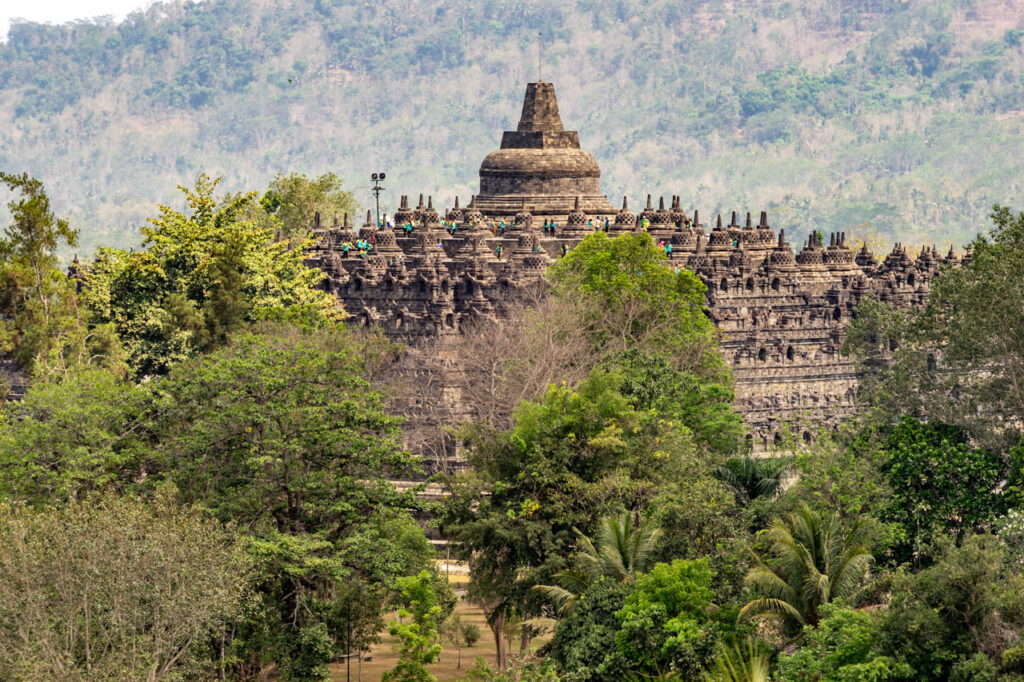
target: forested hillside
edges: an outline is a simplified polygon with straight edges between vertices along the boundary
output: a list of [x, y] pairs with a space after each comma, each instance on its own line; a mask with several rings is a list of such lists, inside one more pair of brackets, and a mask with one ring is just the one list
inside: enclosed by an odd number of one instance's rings
[[[555, 82], [564, 119], [601, 163], [608, 195], [681, 194], [684, 204], [706, 212], [769, 209], [773, 225], [802, 235], [813, 226], [912, 242], [962, 242], [983, 227], [993, 202], [1017, 205], [1021, 192], [1024, 108], [1024, 0], [797, 0], [793, 2], [612, 1], [430, 0], [359, 2], [352, 0], [208, 0], [160, 3], [119, 23], [15, 24], [0, 51], [0, 170], [29, 173], [43, 180], [54, 196], [55, 208], [82, 231], [82, 247], [135, 244], [140, 223], [201, 171], [224, 175], [226, 190], [263, 188], [277, 172], [337, 172], [357, 191], [372, 170], [388, 172], [388, 198], [428, 191], [445, 202], [475, 190], [479, 162], [516, 120], [525, 83], [537, 78], [537, 35], [543, 34], [543, 78]], [[369, 192], [356, 191], [357, 200], [370, 204]]]

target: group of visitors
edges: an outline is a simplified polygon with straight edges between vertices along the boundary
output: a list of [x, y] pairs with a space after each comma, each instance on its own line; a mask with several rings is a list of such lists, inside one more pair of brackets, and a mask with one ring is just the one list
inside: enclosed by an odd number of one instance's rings
[[360, 259], [365, 259], [367, 254], [374, 246], [374, 241], [372, 237], [368, 240], [358, 239], [354, 242], [346, 241], [341, 244], [341, 250], [344, 258], [348, 258], [351, 251], [355, 250]]

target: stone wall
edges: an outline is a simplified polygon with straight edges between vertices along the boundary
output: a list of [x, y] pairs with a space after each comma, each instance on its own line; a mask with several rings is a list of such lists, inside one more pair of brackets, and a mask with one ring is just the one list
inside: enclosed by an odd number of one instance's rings
[[[787, 429], [809, 440], [821, 426], [834, 424], [853, 409], [857, 382], [853, 366], [839, 354], [855, 306], [869, 293], [899, 306], [922, 305], [927, 299], [930, 283], [942, 264], [958, 262], [952, 251], [945, 258], [928, 248], [912, 259], [900, 244], [879, 264], [868, 251], [851, 251], [843, 234], [832, 234], [827, 247], [811, 238], [796, 254], [782, 233], [775, 234], [763, 212], [756, 227], [748, 214], [744, 227], [735, 218], [707, 232], [697, 216], [678, 212], [679, 200], [673, 198], [671, 208], [645, 209], [649, 236], [657, 243], [673, 246], [666, 266], [692, 269], [707, 286], [708, 315], [721, 333], [721, 350], [735, 371], [737, 407], [747, 420], [755, 451], [779, 440]], [[611, 234], [636, 231], [637, 218], [626, 208], [611, 216], [588, 216], [578, 208], [563, 217], [555, 234], [544, 234], [530, 215], [522, 212], [500, 235], [490, 220], [473, 211], [461, 211], [452, 236], [424, 209], [412, 234], [364, 225], [358, 236], [376, 243], [364, 257], [341, 255], [338, 244], [358, 238], [352, 227], [338, 226], [323, 231], [307, 262], [326, 271], [325, 287], [345, 305], [354, 324], [379, 326], [391, 337], [416, 347], [458, 334], [462, 326], [481, 317], [503, 318], [511, 303], [537, 296], [545, 287], [545, 269], [556, 258], [608, 221]], [[458, 419], [458, 358], [446, 358], [445, 409], [454, 421]], [[446, 455], [434, 454], [435, 459], [455, 456], [450, 446]]]

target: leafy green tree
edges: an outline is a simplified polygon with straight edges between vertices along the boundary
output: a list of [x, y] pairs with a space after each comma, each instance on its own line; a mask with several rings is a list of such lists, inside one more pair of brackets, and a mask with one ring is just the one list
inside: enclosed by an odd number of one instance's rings
[[973, 436], [990, 442], [1016, 442], [1020, 438], [1016, 418], [1024, 412], [1024, 326], [1018, 312], [1024, 304], [1024, 292], [1018, 284], [1024, 276], [1024, 216], [997, 204], [992, 211], [993, 228], [988, 235], [979, 235], [970, 245], [971, 257], [962, 267], [948, 268], [933, 282], [926, 310], [899, 312], [877, 302], [861, 305], [844, 347], [863, 367], [871, 380], [862, 391], [866, 404], [873, 405], [884, 420], [885, 415], [905, 415], [963, 427]]
[[162, 476], [164, 467], [159, 452], [153, 448], [152, 417], [153, 399], [146, 388], [124, 381], [110, 370], [94, 368], [77, 372], [60, 383], [44, 382], [30, 386], [24, 401], [7, 405], [0, 430], [0, 499], [15, 499], [37, 506], [59, 504], [98, 492], [145, 492]]
[[826, 682], [843, 682], [847, 680], [908, 680], [914, 678], [914, 671], [910, 666], [883, 654], [880, 643], [883, 614], [828, 603], [821, 608], [821, 619], [816, 626], [807, 625], [803, 629], [803, 645], [794, 652], [779, 655], [776, 677], [780, 682], [803, 682], [811, 680]]
[[668, 529], [651, 499], [677, 500], [666, 506], [671, 516], [685, 518], [686, 527], [673, 540], [694, 549], [698, 541], [714, 546], [718, 531], [710, 532], [730, 494], [711, 475], [715, 449], [733, 450], [741, 440], [741, 420], [731, 409], [731, 379], [716, 346], [713, 327], [704, 313], [704, 285], [690, 273], [671, 269], [663, 253], [644, 235], [626, 235], [612, 239], [602, 233], [591, 235], [551, 268], [554, 300], [573, 302], [568, 314], [578, 318], [578, 325], [556, 326], [560, 334], [571, 328], [571, 336], [595, 368], [574, 392], [569, 386], [553, 387], [541, 398], [518, 405], [512, 429], [502, 432], [487, 424], [472, 425], [465, 435], [474, 472], [449, 481], [453, 494], [444, 514], [444, 530], [454, 536], [473, 570], [476, 595], [486, 604], [499, 649], [499, 668], [506, 664], [500, 635], [503, 618], [513, 608], [525, 616], [537, 615], [545, 607], [530, 587], [554, 582], [553, 574], [564, 568], [575, 526], [587, 535], [601, 514], [651, 506], [650, 517]]
[[448, 480], [451, 496], [442, 513], [443, 530], [451, 536], [474, 574], [471, 592], [488, 606], [491, 627], [500, 648], [504, 616], [513, 608], [526, 615], [538, 614], [545, 602], [530, 589], [537, 584], [551, 584], [555, 573], [563, 569], [576, 537], [573, 528], [589, 534], [599, 516], [624, 509], [644, 509], [664, 481], [681, 480], [693, 445], [686, 432], [637, 413], [617, 390], [622, 381], [618, 375], [597, 371], [577, 388], [552, 386], [539, 402], [523, 402], [515, 412], [514, 427], [505, 433], [479, 426], [466, 433], [471, 470]]
[[746, 508], [739, 507], [733, 494], [713, 475], [717, 463], [702, 457], [692, 457], [687, 462], [687, 475], [677, 481], [664, 481], [661, 489], [648, 508], [649, 518], [665, 531], [657, 555], [659, 561], [671, 561], [678, 558], [693, 560], [705, 558], [712, 568], [713, 586], [717, 599], [723, 603], [732, 601], [744, 591], [743, 581], [751, 561], [748, 547], [751, 537], [751, 529], [764, 526], [757, 521], [766, 514], [773, 513], [771, 505], [761, 510], [756, 504]]
[[275, 662], [289, 679], [321, 679], [327, 662], [350, 646], [364, 651], [385, 593], [397, 577], [418, 571], [429, 563], [430, 547], [408, 514], [417, 505], [412, 492], [399, 492], [389, 480], [415, 471], [415, 461], [398, 444], [399, 420], [387, 413], [382, 397], [364, 378], [378, 342], [341, 328], [310, 330], [274, 325], [235, 335], [224, 349], [180, 363], [167, 378], [153, 385], [159, 396], [158, 449], [186, 501], [201, 503], [221, 519], [237, 522], [250, 536], [248, 550], [254, 558], [256, 589], [262, 604], [240, 628], [235, 650], [241, 666], [256, 670]]
[[22, 368], [42, 378], [64, 376], [78, 367], [89, 365], [116, 366], [120, 359], [119, 350], [107, 327], [87, 331], [87, 311], [80, 306], [76, 285], [59, 266], [58, 250], [63, 246], [72, 247], [77, 244], [78, 234], [65, 220], [54, 215], [41, 182], [25, 174], [17, 175], [0, 172], [0, 181], [19, 196], [7, 204], [13, 221], [5, 228], [0, 244], [0, 311], [4, 318], [0, 331], [0, 351], [13, 354]]
[[960, 547], [944, 542], [933, 565], [916, 574], [898, 574], [893, 581], [889, 604], [882, 619], [879, 641], [883, 653], [911, 667], [917, 680], [947, 680], [958, 666], [961, 675], [967, 671], [960, 665], [979, 652], [990, 654], [997, 659], [1016, 642], [1024, 619], [1021, 574], [1009, 569], [1005, 551], [998, 539], [990, 535], [975, 535], [966, 539]]
[[610, 354], [636, 348], [652, 351], [670, 359], [675, 368], [690, 372], [703, 379], [721, 381], [728, 378], [728, 371], [717, 349], [713, 325], [704, 313], [706, 287], [694, 274], [684, 269], [674, 272], [665, 255], [646, 234], [625, 234], [613, 238], [600, 231], [589, 235], [565, 256], [552, 265], [549, 273], [555, 296], [567, 297], [576, 302], [586, 323], [588, 336], [597, 350]]
[[885, 442], [883, 453], [882, 470], [887, 478], [891, 493], [881, 511], [883, 519], [896, 522], [902, 527], [905, 540], [896, 547], [897, 559], [908, 560], [915, 557], [937, 534], [949, 534], [961, 537], [970, 532], [986, 528], [1006, 511], [1006, 498], [998, 489], [1009, 474], [1001, 456], [989, 450], [971, 447], [963, 430], [957, 427], [935, 423], [924, 424], [906, 416], [890, 432]]
[[578, 536], [577, 552], [574, 556], [574, 566], [554, 574], [558, 585], [539, 585], [532, 588], [556, 604], [560, 615], [569, 612], [581, 595], [600, 579], [605, 578], [619, 582], [631, 580], [639, 573], [647, 571], [654, 562], [654, 553], [663, 534], [660, 528], [640, 522], [636, 514], [624, 513], [616, 517], [610, 516], [604, 517], [599, 521], [595, 542], [574, 528]]
[[579, 597], [574, 608], [559, 620], [547, 651], [547, 658], [555, 662], [558, 668], [567, 678], [581, 682], [595, 682], [606, 678], [601, 671], [603, 662], [615, 648], [615, 638], [620, 626], [616, 613], [623, 608], [627, 596], [632, 592], [635, 585], [602, 577], [589, 586]]
[[857, 521], [845, 530], [838, 515], [824, 516], [812, 510], [804, 503], [800, 503], [795, 511], [773, 521], [766, 533], [774, 559], [771, 565], [757, 556], [757, 565], [747, 574], [747, 585], [761, 595], [748, 603], [740, 612], [740, 618], [762, 615], [780, 618], [785, 624], [816, 625], [820, 619], [822, 606], [835, 600], [850, 596], [864, 577], [872, 557], [862, 545], [863, 525]]
[[111, 323], [124, 344], [132, 370], [139, 376], [165, 372], [174, 364], [199, 352], [205, 352], [224, 344], [228, 334], [249, 322], [288, 310], [302, 310], [330, 323], [341, 315], [332, 296], [315, 289], [323, 274], [304, 265], [303, 247], [275, 241], [273, 233], [244, 214], [255, 196], [251, 194], [221, 200], [214, 196], [219, 181], [200, 174], [193, 189], [182, 188], [188, 207], [187, 215], [162, 205], [159, 214], [144, 231], [143, 250], [129, 252], [113, 249], [99, 249], [95, 261], [87, 267], [85, 295], [96, 323]]
[[309, 332], [284, 326], [268, 326], [260, 333], [248, 332], [237, 335], [226, 348], [181, 365], [158, 389], [162, 393], [160, 447], [174, 465], [174, 475], [185, 498], [200, 500], [222, 518], [289, 534], [327, 530], [342, 536], [346, 528], [361, 525], [373, 511], [407, 506], [411, 498], [398, 492], [379, 475], [408, 473], [416, 467], [413, 458], [398, 446], [399, 419], [388, 414], [381, 396], [364, 378], [366, 360], [362, 356], [362, 338], [342, 328]]
[[479, 641], [481, 633], [479, 627], [474, 623], [463, 621], [460, 613], [454, 612], [444, 621], [440, 629], [442, 639], [457, 649], [457, 669], [461, 669], [462, 648], [473, 647]]
[[605, 362], [606, 366], [613, 368], [623, 376], [622, 392], [638, 410], [647, 410], [668, 421], [678, 421], [690, 430], [696, 442], [714, 452], [729, 453], [741, 450], [744, 446], [745, 429], [742, 417], [733, 407], [734, 395], [729, 377], [708, 378], [689, 370], [676, 368], [669, 357], [636, 347], [609, 357]]
[[1001, 676], [999, 668], [986, 653], [976, 653], [968, 659], [960, 661], [954, 665], [950, 672], [949, 682], [995, 682], [1000, 679], [1006, 679], [1011, 676]]
[[882, 529], [874, 515], [887, 503], [892, 493], [885, 475], [881, 470], [883, 435], [876, 429], [852, 422], [849, 429], [843, 429], [839, 435], [819, 433], [812, 444], [800, 448], [793, 457], [793, 465], [797, 478], [793, 486], [788, 489], [789, 495], [798, 500], [803, 500], [813, 507], [848, 518], [862, 518], [875, 537], [890, 536], [893, 532]]
[[712, 601], [712, 573], [706, 561], [675, 560], [670, 564], [658, 563], [650, 573], [637, 576], [635, 590], [627, 597], [625, 606], [616, 614], [621, 626], [615, 638], [618, 657], [606, 660], [603, 672], [613, 674], [616, 669], [654, 676], [674, 673], [685, 679], [696, 679], [714, 656], [719, 639], [718, 625], [710, 617]]
[[466, 679], [475, 682], [560, 682], [562, 678], [556, 673], [548, 661], [533, 662], [535, 661], [518, 662], [507, 670], [496, 670], [482, 657], [478, 657], [472, 669], [467, 672]]
[[398, 619], [391, 624], [389, 630], [391, 634], [399, 639], [399, 660], [395, 668], [385, 673], [382, 678], [383, 682], [432, 682], [437, 679], [425, 667], [437, 661], [442, 650], [439, 640], [439, 622], [443, 614], [434, 587], [434, 580], [429, 571], [423, 570], [418, 575], [398, 578], [396, 582], [399, 593], [398, 600], [401, 606], [398, 611]]
[[311, 178], [299, 173], [278, 174], [258, 202], [251, 204], [256, 219], [269, 232], [287, 241], [298, 243], [308, 238], [314, 226], [313, 222], [316, 211], [321, 214], [324, 228], [328, 226], [334, 215], [341, 215], [357, 212], [358, 206], [352, 193], [342, 188], [343, 182], [336, 174], [330, 172]]
[[249, 562], [235, 533], [193, 507], [176, 506], [172, 490], [162, 490], [149, 505], [133, 498], [105, 495], [38, 510], [12, 503], [0, 503], [0, 678], [15, 680], [154, 680], [212, 677], [223, 662], [224, 650], [209, 645], [221, 642], [226, 623], [238, 615], [247, 592]]

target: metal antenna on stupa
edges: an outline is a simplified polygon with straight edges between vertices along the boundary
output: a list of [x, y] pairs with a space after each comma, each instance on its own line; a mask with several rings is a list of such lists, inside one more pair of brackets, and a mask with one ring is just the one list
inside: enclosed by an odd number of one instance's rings
[[542, 34], [540, 31], [538, 34], [538, 82], [542, 82]]

